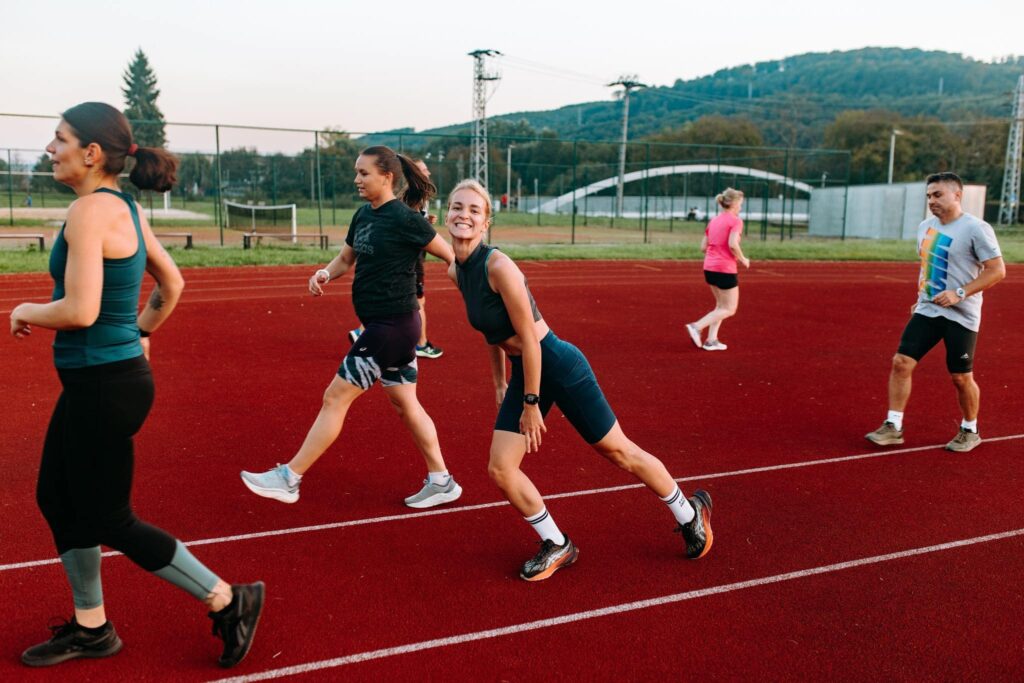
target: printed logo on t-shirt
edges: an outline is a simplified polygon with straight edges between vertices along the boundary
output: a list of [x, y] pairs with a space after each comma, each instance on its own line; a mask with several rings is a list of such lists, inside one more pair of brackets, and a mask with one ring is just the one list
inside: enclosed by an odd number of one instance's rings
[[921, 242], [920, 252], [921, 262], [921, 269], [919, 281], [919, 289], [930, 299], [947, 288], [947, 283], [949, 263], [949, 253], [953, 240], [951, 236], [944, 234], [933, 228], [928, 228], [924, 237]]
[[371, 242], [373, 223], [369, 222], [359, 228], [355, 237], [353, 247], [357, 254], [374, 255], [374, 246]]

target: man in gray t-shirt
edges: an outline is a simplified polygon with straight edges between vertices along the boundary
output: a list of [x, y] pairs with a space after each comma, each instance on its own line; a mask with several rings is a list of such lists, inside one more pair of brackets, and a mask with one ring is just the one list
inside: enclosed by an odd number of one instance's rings
[[973, 360], [981, 318], [982, 292], [1005, 277], [1005, 267], [992, 226], [962, 210], [962, 181], [955, 173], [943, 172], [927, 177], [926, 195], [932, 216], [921, 223], [917, 233], [918, 250], [921, 260], [917, 302], [894, 357], [888, 387], [889, 412], [881, 428], [866, 435], [867, 439], [879, 445], [903, 444], [903, 412], [909, 399], [912, 374], [918, 362], [941, 340], [946, 348], [946, 364], [957, 393], [963, 419], [958, 434], [946, 446], [947, 451], [968, 452], [982, 442], [978, 432], [979, 389], [973, 378]]

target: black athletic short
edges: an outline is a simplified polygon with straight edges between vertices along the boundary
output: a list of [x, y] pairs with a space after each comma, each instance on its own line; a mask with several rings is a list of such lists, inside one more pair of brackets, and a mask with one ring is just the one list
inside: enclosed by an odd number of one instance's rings
[[738, 276], [734, 273], [725, 273], [714, 271], [704, 270], [704, 275], [706, 283], [717, 288], [725, 290], [734, 288], [738, 286]]
[[946, 365], [949, 372], [957, 374], [972, 372], [976, 344], [978, 334], [953, 321], [941, 316], [930, 317], [919, 314], [914, 314], [904, 329], [897, 352], [919, 361], [941, 340], [945, 343], [946, 355]]

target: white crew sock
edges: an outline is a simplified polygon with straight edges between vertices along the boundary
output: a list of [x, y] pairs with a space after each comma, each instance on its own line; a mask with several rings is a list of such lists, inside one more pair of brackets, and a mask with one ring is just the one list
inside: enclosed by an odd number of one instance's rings
[[681, 526], [691, 522], [695, 515], [695, 511], [677, 485], [674, 491], [667, 496], [661, 499], [669, 508], [676, 520]]
[[565, 544], [565, 538], [552, 518], [544, 506], [540, 512], [533, 516], [524, 518], [533, 528], [538, 534], [542, 540], [550, 540], [560, 546]]
[[443, 470], [439, 472], [428, 472], [428, 483], [440, 486], [446, 486], [451, 477], [447, 470]]
[[889, 410], [887, 414], [886, 421], [891, 423], [897, 431], [902, 431], [903, 427], [903, 420], [904, 412]]
[[965, 419], [961, 422], [961, 427], [966, 430], [976, 433], [978, 432], [977, 423], [977, 419], [969, 421]]

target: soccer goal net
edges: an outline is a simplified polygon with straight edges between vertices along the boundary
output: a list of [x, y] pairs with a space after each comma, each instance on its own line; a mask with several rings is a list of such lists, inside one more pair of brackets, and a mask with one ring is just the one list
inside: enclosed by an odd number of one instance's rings
[[297, 205], [293, 204], [270, 206], [237, 203], [229, 201], [225, 201], [226, 228], [234, 230], [238, 230], [256, 234], [264, 234], [296, 241], [297, 231]]

